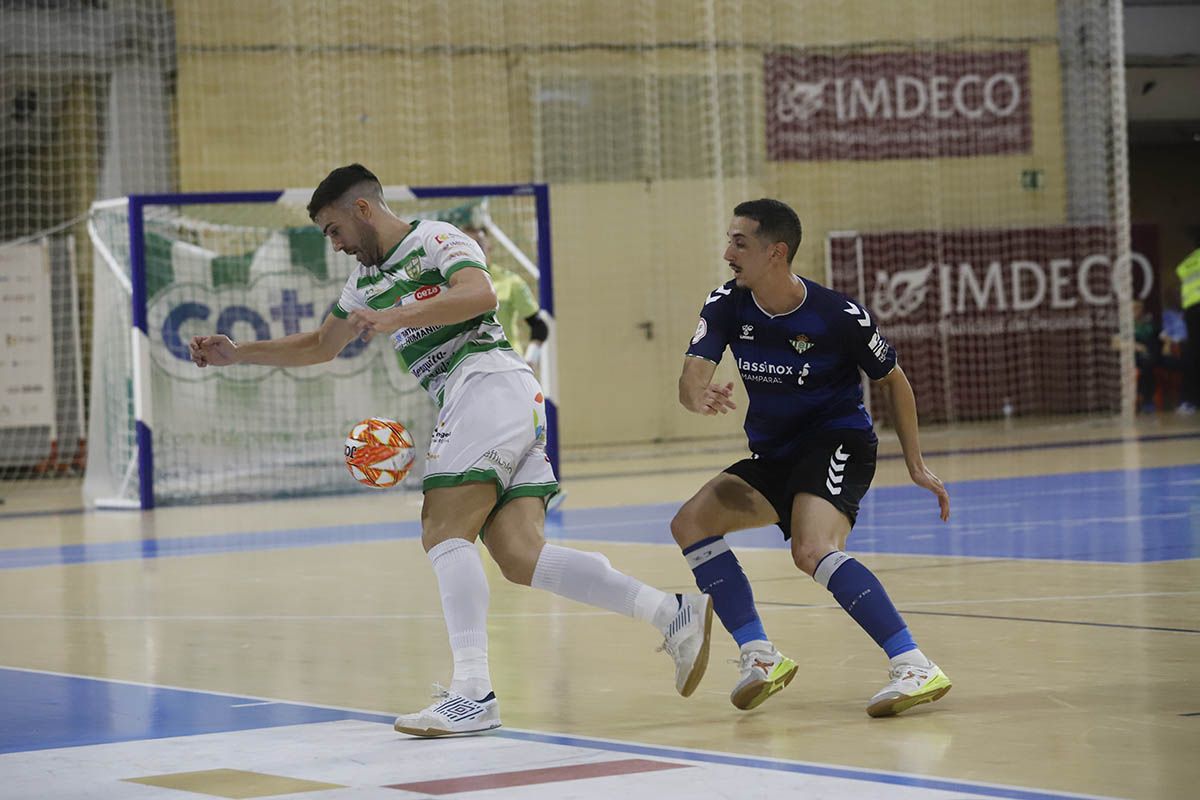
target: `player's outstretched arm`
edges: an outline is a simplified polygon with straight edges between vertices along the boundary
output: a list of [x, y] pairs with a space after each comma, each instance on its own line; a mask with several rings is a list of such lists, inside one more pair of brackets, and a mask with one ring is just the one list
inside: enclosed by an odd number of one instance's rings
[[350, 313], [349, 319], [359, 332], [368, 338], [378, 334], [388, 335], [402, 328], [419, 328], [428, 326], [452, 324], [466, 321], [497, 308], [497, 297], [487, 271], [473, 267], [464, 267], [450, 275], [448, 290], [441, 291], [429, 299], [381, 310], [357, 310]]
[[875, 383], [887, 386], [890, 400], [890, 416], [894, 423], [909, 473], [914, 483], [932, 492], [938, 499], [941, 520], [948, 520], [950, 513], [950, 502], [948, 493], [942, 481], [924, 463], [919, 440], [918, 416], [914, 394], [911, 385], [898, 363], [889, 374]]
[[357, 336], [354, 324], [329, 314], [318, 331], [293, 334], [282, 338], [241, 343], [235, 343], [225, 335], [195, 336], [188, 342], [192, 360], [199, 367], [239, 364], [254, 364], [276, 366], [306, 366], [331, 360]]
[[733, 383], [729, 382], [723, 386], [712, 384], [711, 381], [716, 369], [716, 364], [702, 358], [687, 355], [679, 381], [679, 402], [690, 411], [704, 415], [724, 414], [738, 406], [732, 401]]

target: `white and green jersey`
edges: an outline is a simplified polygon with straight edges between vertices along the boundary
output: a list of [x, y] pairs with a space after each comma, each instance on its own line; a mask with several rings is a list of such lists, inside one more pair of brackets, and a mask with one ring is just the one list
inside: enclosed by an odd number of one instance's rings
[[[430, 299], [448, 288], [449, 278], [461, 268], [477, 268], [486, 270], [484, 254], [476, 242], [453, 225], [441, 221], [418, 220], [412, 222], [413, 228], [387, 255], [380, 267], [359, 265], [350, 276], [332, 313], [343, 320], [353, 310], [370, 309], [380, 310]], [[454, 324], [399, 329], [390, 338], [404, 365], [441, 407], [444, 401], [447, 382], [453, 373], [456, 380], [476, 372], [501, 372], [529, 368], [513, 350], [492, 310], [473, 318]]]

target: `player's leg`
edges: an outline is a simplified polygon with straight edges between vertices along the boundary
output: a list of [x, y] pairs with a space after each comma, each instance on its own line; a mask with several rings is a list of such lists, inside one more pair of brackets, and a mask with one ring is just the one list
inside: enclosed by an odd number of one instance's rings
[[454, 663], [453, 676], [448, 690], [438, 690], [436, 702], [419, 712], [400, 716], [393, 725], [397, 731], [419, 736], [435, 736], [478, 732], [500, 726], [498, 706], [491, 684], [487, 655], [487, 620], [489, 589], [475, 540], [497, 500], [495, 483], [470, 482], [455, 486], [429, 489], [425, 493], [422, 511], [422, 542], [436, 575]]
[[695, 576], [697, 586], [712, 597], [715, 611], [740, 648], [739, 679], [731, 693], [731, 702], [740, 709], [752, 709], [787, 685], [796, 673], [796, 663], [780, 653], [769, 640], [755, 606], [751, 585], [723, 535], [733, 531], [765, 525], [778, 521], [779, 513], [767, 498], [772, 492], [771, 466], [748, 459], [713, 478], [680, 508], [671, 522], [671, 531]]
[[664, 648], [676, 663], [676, 689], [685, 697], [692, 694], [703, 676], [707, 665], [711, 628], [712, 602], [702, 593], [682, 596], [663, 592], [613, 568], [605, 556], [546, 543], [543, 536], [545, 513], [543, 496], [530, 496], [554, 477], [539, 449], [535, 448], [530, 457], [517, 471], [514, 485], [506, 492], [505, 501], [485, 527], [484, 542], [506, 578], [516, 583], [546, 590], [564, 597], [653, 624], [665, 637]]
[[794, 472], [789, 484], [797, 489], [793, 502], [791, 525], [791, 550], [796, 566], [830, 591], [834, 598], [891, 659], [891, 681], [867, 704], [870, 716], [890, 716], [918, 704], [938, 699], [950, 690], [950, 679], [920, 651], [909, 629], [877, 577], [865, 565], [842, 551], [858, 511], [858, 504], [870, 484], [875, 468], [875, 440], [869, 434], [847, 431], [816, 446]]

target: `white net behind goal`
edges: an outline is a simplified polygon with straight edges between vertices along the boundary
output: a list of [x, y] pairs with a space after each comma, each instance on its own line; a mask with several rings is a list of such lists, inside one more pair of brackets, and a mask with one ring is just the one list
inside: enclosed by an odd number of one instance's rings
[[[144, 262], [149, 359], [144, 366], [150, 407], [141, 414], [152, 430], [154, 503], [161, 504], [298, 496], [369, 490], [353, 481], [343, 464], [342, 447], [347, 432], [360, 420], [374, 416], [397, 419], [409, 428], [418, 446], [418, 460], [403, 486], [418, 489], [424, 469], [424, 453], [437, 413], [431, 398], [403, 368], [385, 336], [368, 343], [355, 340], [330, 362], [296, 369], [247, 365], [201, 369], [191, 364], [187, 343], [193, 335], [221, 332], [240, 342], [273, 338], [317, 329], [338, 298], [354, 260], [336, 253], [299, 208], [282, 204], [205, 204], [145, 207]], [[127, 204], [109, 204], [93, 209], [92, 232], [97, 255], [93, 352], [92, 443], [85, 484], [85, 500], [95, 505], [136, 505], [143, 480], [135, 427], [135, 373], [130, 347], [132, 272]], [[536, 224], [533, 200], [528, 196], [389, 202], [403, 218], [438, 217], [466, 225], [470, 219], [488, 219], [528, 266], [535, 268]], [[509, 252], [492, 256], [498, 265], [517, 261]]]

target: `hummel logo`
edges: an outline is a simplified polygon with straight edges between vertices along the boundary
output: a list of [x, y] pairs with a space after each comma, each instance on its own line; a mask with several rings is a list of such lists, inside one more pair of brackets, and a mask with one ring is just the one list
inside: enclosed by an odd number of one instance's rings
[[865, 308], [861, 308], [852, 302], [848, 301], [847, 307], [843, 311], [848, 314], [857, 318], [856, 320], [861, 327], [868, 327], [871, 325], [871, 320], [869, 315]]
[[831, 458], [827, 475], [826, 487], [830, 494], [836, 496], [842, 492], [842, 483], [844, 479], [844, 471], [850, 458], [850, 454], [844, 453], [840, 443]]
[[731, 289], [724, 287], [718, 287], [713, 291], [705, 301], [705, 305], [707, 305], [718, 300], [722, 296], [726, 296], [731, 294]]

